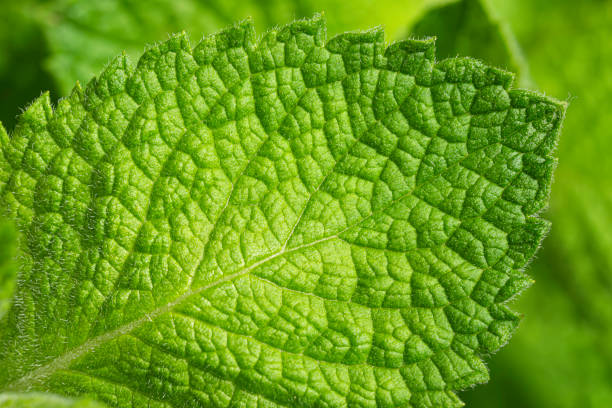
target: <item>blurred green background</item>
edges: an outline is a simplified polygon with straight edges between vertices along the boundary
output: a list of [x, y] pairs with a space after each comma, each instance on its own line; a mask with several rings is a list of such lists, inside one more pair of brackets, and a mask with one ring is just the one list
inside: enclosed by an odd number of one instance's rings
[[[489, 359], [491, 382], [460, 393], [467, 407], [612, 407], [612, 158], [612, 1], [598, 0], [273, 0], [111, 0], [91, 1], [57, 0], [0, 0], [0, 119], [10, 132], [20, 111], [43, 91], [49, 90], [54, 100], [67, 95], [77, 80], [84, 84], [121, 51], [136, 58], [147, 45], [167, 38], [169, 33], [185, 30], [195, 42], [204, 35], [250, 15], [259, 30], [324, 11], [329, 34], [384, 25], [388, 41], [414, 36], [438, 36], [438, 56], [471, 55], [518, 73], [517, 86], [532, 88], [570, 103], [558, 151], [559, 161], [550, 207], [544, 215], [554, 223], [550, 234], [528, 272], [537, 281], [513, 305], [526, 316], [509, 345]], [[12, 250], [0, 251], [0, 290], [10, 290], [10, 285], [3, 285], [15, 271], [8, 263]], [[13, 238], [10, 228], [0, 223], [0, 250]], [[6, 305], [0, 303], [0, 316]]]

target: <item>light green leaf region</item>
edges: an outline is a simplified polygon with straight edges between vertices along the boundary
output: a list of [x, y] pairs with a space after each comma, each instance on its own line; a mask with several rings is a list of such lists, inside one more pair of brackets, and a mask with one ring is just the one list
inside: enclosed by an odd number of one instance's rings
[[3, 394], [0, 394], [0, 408], [103, 408], [103, 405], [89, 399], [83, 399], [73, 400], [50, 394], [34, 393], [23, 394], [11, 393], [7, 393]]
[[487, 63], [502, 67], [518, 74], [517, 79], [520, 86], [527, 87], [533, 87], [529, 72], [529, 68], [521, 49], [508, 24], [499, 18], [486, 0], [461, 0], [448, 3], [428, 10], [413, 26], [411, 31], [412, 35], [423, 36], [437, 36], [437, 54], [443, 58], [465, 55], [481, 59]]
[[519, 319], [504, 303], [531, 283], [522, 270], [536, 250], [549, 224], [534, 216], [546, 205], [554, 162], [552, 154], [566, 106], [529, 91], [511, 89], [512, 75], [465, 57], [435, 62], [433, 41], [406, 40], [386, 47], [382, 30], [342, 34], [327, 41], [324, 22], [316, 17], [267, 32], [258, 42], [251, 22], [235, 25], [191, 47], [183, 34], [147, 51], [133, 67], [125, 56], [117, 58], [83, 90], [78, 87], [53, 110], [46, 95], [37, 100], [25, 111], [10, 139], [3, 138], [0, 160], [1, 202], [25, 236], [24, 261], [6, 333], [0, 343], [0, 389], [48, 391], [66, 395], [88, 395], [117, 407], [259, 406], [264, 407], [450, 407], [462, 405], [453, 391], [487, 380], [488, 372], [481, 358], [507, 342]]

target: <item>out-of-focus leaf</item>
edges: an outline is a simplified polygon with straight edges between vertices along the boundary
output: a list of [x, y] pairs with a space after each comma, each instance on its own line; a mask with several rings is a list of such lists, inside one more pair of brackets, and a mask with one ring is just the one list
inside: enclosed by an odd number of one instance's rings
[[20, 107], [25, 106], [41, 93], [42, 89], [49, 90], [55, 95], [55, 85], [49, 74], [44, 70], [43, 63], [48, 53], [41, 27], [38, 21], [33, 18], [31, 5], [28, 0], [21, 1], [6, 1], [0, 2], [1, 21], [0, 26], [0, 121], [9, 128], [13, 128]]
[[67, 95], [76, 80], [85, 81], [101, 70], [111, 57], [123, 51], [132, 57], [142, 54], [144, 43], [151, 43], [167, 39], [169, 33], [185, 30], [197, 40], [206, 34], [214, 32], [240, 19], [252, 17], [260, 31], [298, 17], [308, 17], [317, 12], [324, 12], [329, 22], [329, 35], [348, 30], [365, 29], [378, 24], [384, 25], [387, 33], [393, 39], [429, 4], [436, 4], [434, 0], [272, 0], [124, 0], [82, 1], [60, 0], [48, 8], [44, 28], [52, 52], [48, 62], [48, 69], [59, 82], [62, 94]]

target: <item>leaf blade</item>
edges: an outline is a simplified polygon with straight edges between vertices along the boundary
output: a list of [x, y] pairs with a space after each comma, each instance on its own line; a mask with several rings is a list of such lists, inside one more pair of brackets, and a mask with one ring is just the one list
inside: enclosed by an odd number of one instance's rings
[[91, 394], [113, 406], [148, 400], [162, 406], [182, 403], [221, 406], [241, 402], [285, 406], [297, 401], [308, 407], [320, 400], [331, 406], [364, 405], [459, 406], [454, 390], [487, 380], [488, 372], [479, 357], [504, 345], [519, 319], [502, 304], [528, 279], [520, 272], [541, 241], [547, 224], [532, 216], [546, 204], [554, 159], [549, 155], [555, 145], [565, 106], [531, 92], [510, 90], [512, 75], [467, 58], [435, 62], [433, 42], [409, 40], [385, 47], [383, 30], [343, 34], [326, 42], [324, 21], [319, 18], [299, 21], [268, 33], [257, 43], [251, 22], [242, 23], [205, 39], [192, 49], [183, 34], [148, 50], [134, 68], [121, 56], [83, 91], [79, 87], [53, 111], [45, 95], [25, 112], [11, 140], [3, 146], [3, 157], [12, 169], [1, 197], [29, 238], [28, 249], [35, 264], [20, 288], [18, 305], [35, 310], [4, 336], [3, 345], [18, 343], [1, 355], [10, 370], [1, 377], [5, 387], [46, 389], [68, 394]]

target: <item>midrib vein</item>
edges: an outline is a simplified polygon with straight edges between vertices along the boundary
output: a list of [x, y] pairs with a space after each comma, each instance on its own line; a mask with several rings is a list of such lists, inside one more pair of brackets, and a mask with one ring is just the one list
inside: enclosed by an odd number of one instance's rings
[[238, 272], [225, 276], [214, 282], [196, 289], [188, 291], [174, 300], [148, 313], [136, 320], [88, 340], [79, 346], [55, 358], [46, 364], [31, 371], [4, 387], [4, 391], [28, 391], [35, 385], [57, 371], [68, 368], [73, 361], [88, 353], [93, 351], [101, 345], [128, 333], [146, 323], [168, 312], [189, 298], [197, 295], [207, 290], [246, 275], [256, 268], [274, 259], [326, 241], [338, 238], [338, 233], [288, 250], [283, 249], [246, 267]]

